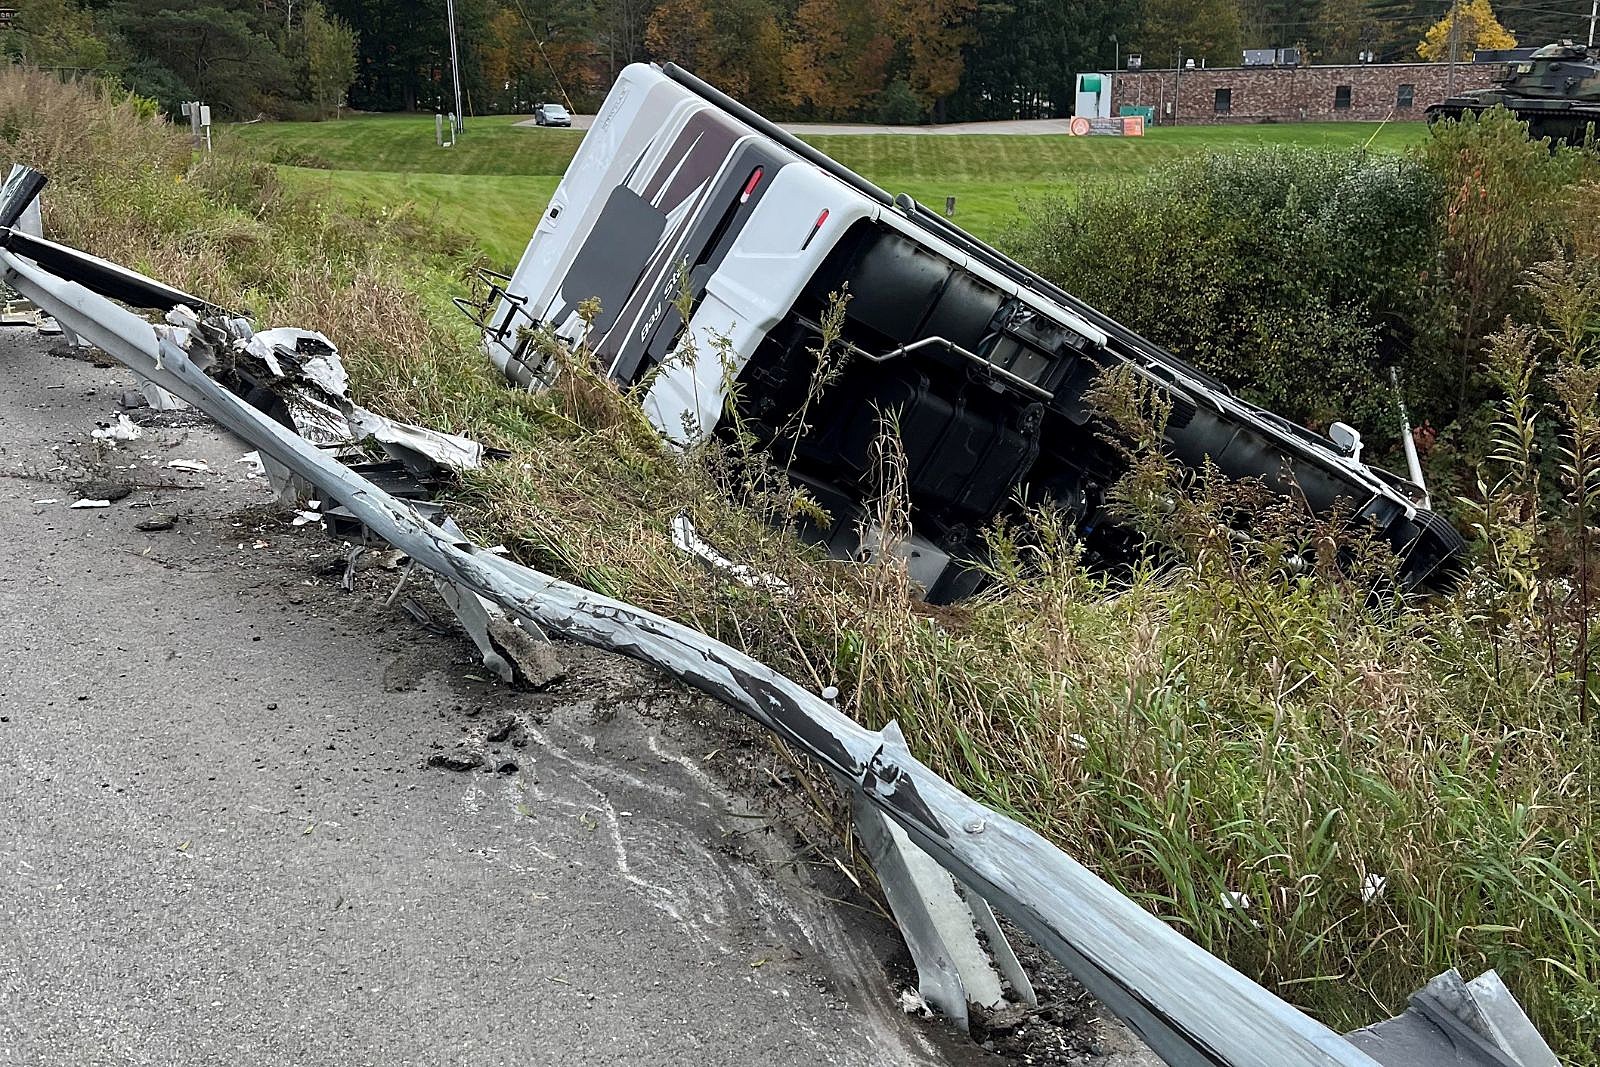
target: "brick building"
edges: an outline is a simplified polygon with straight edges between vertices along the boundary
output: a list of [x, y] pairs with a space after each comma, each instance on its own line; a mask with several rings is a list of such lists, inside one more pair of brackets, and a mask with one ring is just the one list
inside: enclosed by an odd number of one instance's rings
[[1152, 107], [1155, 123], [1208, 124], [1280, 121], [1392, 120], [1422, 119], [1425, 108], [1451, 94], [1490, 86], [1500, 63], [1458, 63], [1452, 80], [1449, 63], [1411, 63], [1308, 66], [1257, 66], [1101, 72], [1109, 87], [1109, 113], [1116, 116], [1131, 107]]

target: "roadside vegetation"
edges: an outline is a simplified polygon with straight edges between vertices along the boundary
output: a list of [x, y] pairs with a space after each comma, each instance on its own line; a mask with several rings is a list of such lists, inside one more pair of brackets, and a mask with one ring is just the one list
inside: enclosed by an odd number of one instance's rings
[[[1508, 322], [1538, 322], [1540, 309], [1526, 271], [1558, 254], [1576, 254], [1594, 231], [1600, 155], [1528, 141], [1524, 126], [1502, 111], [1444, 127], [1397, 154], [1285, 145], [1193, 156], [1086, 186], [1073, 197], [1046, 197], [1024, 202], [1021, 222], [1001, 237], [1008, 250], [1066, 288], [1226, 380], [1253, 400], [1316, 429], [1341, 419], [1363, 430], [1369, 450], [1399, 460], [1399, 408], [1392, 382], [1399, 381], [1438, 500], [1448, 512], [1474, 492], [1479, 461], [1491, 453], [1502, 390], [1486, 359], [1493, 338]], [[1547, 433], [1540, 441], [1547, 467], [1557, 455]]]
[[[282, 182], [274, 164], [236, 152], [195, 160], [185, 139], [128, 100], [13, 69], [0, 76], [0, 131], [10, 154], [47, 172], [46, 223], [51, 235], [253, 313], [262, 323], [323, 329], [343, 350], [364, 404], [503, 445], [512, 455], [469, 479], [459, 501], [470, 529], [532, 565], [693, 624], [817, 686], [838, 685], [842, 707], [873, 726], [897, 718], [917, 754], [964, 789], [1027, 822], [1200, 943], [1340, 1030], [1388, 1016], [1436, 972], [1496, 967], [1568, 1061], [1591, 1064], [1600, 1041], [1600, 849], [1594, 776], [1600, 745], [1590, 622], [1596, 610], [1594, 488], [1599, 482], [1600, 199], [1587, 161], [1520, 151], [1494, 122], [1463, 127], [1397, 161], [1283, 155], [1265, 169], [1226, 158], [1173, 164], [1209, 184], [1173, 210], [1213, 227], [1218, 197], [1249, 205], [1230, 234], [1201, 229], [1168, 255], [1217, 270], [1230, 299], [1187, 293], [1167, 314], [1225, 334], [1197, 334], [1184, 345], [1212, 363], [1276, 315], [1301, 347], [1270, 354], [1264, 388], [1339, 390], [1343, 374], [1369, 372], [1379, 390], [1386, 358], [1403, 362], [1409, 387], [1420, 389], [1422, 356], [1469, 379], [1452, 466], [1461, 472], [1456, 512], [1476, 539], [1472, 568], [1456, 595], [1420, 601], [1394, 594], [1376, 548], [1340, 569], [1325, 551], [1335, 533], [1285, 508], [1268, 509], [1248, 547], [1222, 535], [1219, 517], [1254, 492], [1177, 471], [1154, 445], [1163, 413], [1153, 398], [1115, 377], [1101, 389], [1107, 426], [1137, 458], [1120, 500], [1163, 551], [1128, 574], [1089, 572], [1061, 515], [1040, 511], [992, 530], [992, 585], [971, 603], [935, 611], [917, 602], [898, 566], [832, 562], [797, 544], [782, 525], [807, 503], [739, 440], [705, 442], [681, 456], [664, 448], [630, 399], [571, 358], [557, 388], [537, 397], [503, 387], [446, 301], [475, 255], [471, 242], [412, 210], [365, 207]], [[1336, 267], [1282, 250], [1300, 219], [1272, 206], [1314, 178], [1321, 194], [1372, 183], [1371, 216], [1323, 218], [1307, 235], [1333, 249], [1350, 234], [1373, 236], [1403, 201], [1432, 221], [1430, 303], [1385, 307], [1411, 293], [1412, 252], [1399, 247]], [[672, 547], [667, 524], [682, 512], [725, 554], [785, 579], [788, 594], [722, 581]], [[881, 450], [880, 525], [904, 530], [896, 448], [888, 437]], [[1507, 173], [1536, 176], [1559, 214], [1532, 228]], [[1034, 224], [1077, 238], [1069, 207], [1042, 209]], [[1252, 382], [1254, 348], [1239, 344], [1225, 372]], [[1269, 249], [1238, 275], [1228, 250]], [[1124, 307], [1161, 308], [1129, 291]], [[1158, 293], [1170, 267], [1143, 279]]]

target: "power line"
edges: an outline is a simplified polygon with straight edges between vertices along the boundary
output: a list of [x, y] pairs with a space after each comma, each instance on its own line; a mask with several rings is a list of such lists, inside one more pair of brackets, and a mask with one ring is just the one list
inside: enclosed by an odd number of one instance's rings
[[544, 48], [544, 43], [525, 10], [521, 0], [513, 0], [519, 14], [528, 28], [530, 35], [534, 40], [551, 74], [552, 78], [570, 113], [577, 113], [575, 108], [563, 85], [555, 68]]

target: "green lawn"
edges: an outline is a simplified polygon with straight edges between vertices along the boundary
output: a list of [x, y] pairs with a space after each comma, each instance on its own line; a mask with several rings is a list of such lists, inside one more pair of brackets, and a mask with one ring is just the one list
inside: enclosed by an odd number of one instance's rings
[[[321, 123], [264, 123], [235, 127], [232, 136], [267, 153], [290, 182], [332, 189], [342, 195], [380, 203], [410, 202], [473, 235], [498, 267], [513, 265], [582, 137], [582, 132], [516, 126], [519, 117], [499, 116], [472, 119], [462, 141], [450, 149], [435, 146], [433, 116], [362, 116]], [[1069, 191], [1107, 176], [1136, 172], [1166, 160], [1209, 150], [1278, 144], [1356, 147], [1370, 142], [1374, 151], [1397, 152], [1427, 135], [1422, 124], [1314, 123], [1214, 127], [1154, 128], [1143, 138], [1040, 136], [982, 136], [827, 135], [807, 138], [813, 145], [893, 192], [906, 192], [931, 205], [942, 206], [945, 196], [957, 196], [957, 221], [979, 235], [994, 240], [1017, 218], [1019, 199]], [[218, 147], [225, 152], [231, 139], [223, 138]]]

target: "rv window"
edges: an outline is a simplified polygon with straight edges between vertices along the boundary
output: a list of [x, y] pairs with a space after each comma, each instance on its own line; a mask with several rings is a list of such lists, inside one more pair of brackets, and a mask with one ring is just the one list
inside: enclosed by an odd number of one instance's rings
[[593, 326], [596, 336], [603, 335], [616, 321], [665, 231], [666, 219], [662, 213], [625, 186], [613, 189], [589, 237], [582, 245], [562, 285], [562, 297], [571, 306], [596, 296], [601, 302], [601, 314]]

